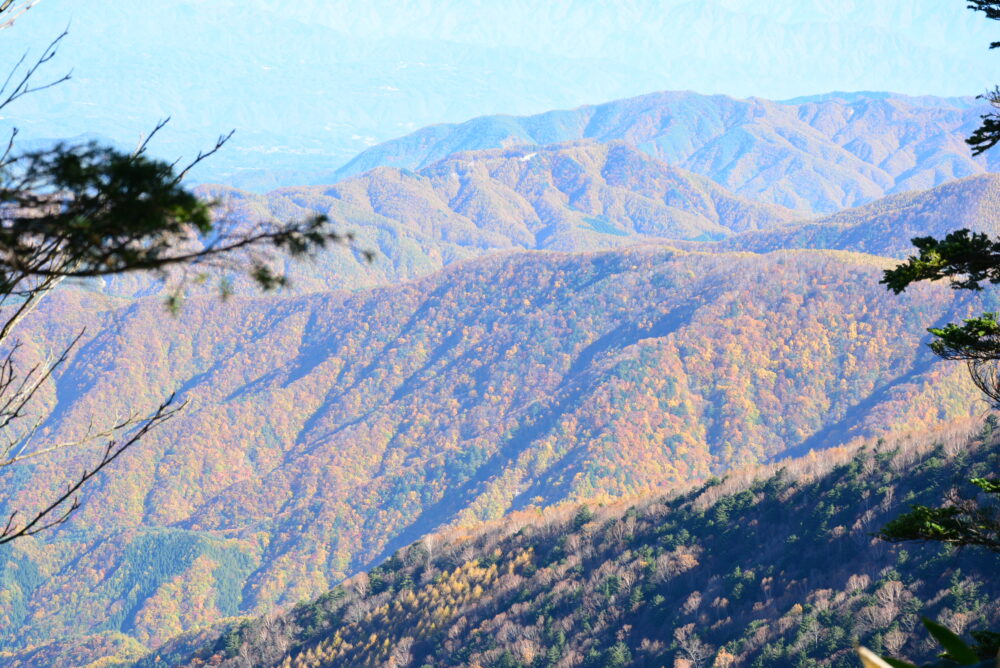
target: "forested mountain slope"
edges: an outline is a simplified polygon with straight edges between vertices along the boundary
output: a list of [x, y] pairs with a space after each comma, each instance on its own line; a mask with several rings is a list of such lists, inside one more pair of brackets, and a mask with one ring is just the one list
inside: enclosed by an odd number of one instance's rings
[[660, 239], [683, 240], [719, 239], [741, 231], [778, 228], [801, 217], [779, 206], [760, 204], [735, 196], [708, 179], [653, 159], [622, 141], [605, 144], [586, 142], [530, 148], [475, 151], [455, 155], [416, 172], [382, 167], [335, 185], [281, 189], [264, 196], [223, 188], [205, 188], [205, 194], [224, 203], [229, 215], [238, 220], [287, 219], [326, 214], [339, 229], [356, 231], [359, 247], [376, 251], [375, 263], [365, 264], [357, 254], [326, 253], [317, 266], [292, 267], [295, 282], [302, 289], [371, 287], [426, 275], [456, 261], [499, 250], [536, 249], [569, 251], [613, 248]]
[[[417, 172], [382, 167], [332, 186], [287, 188], [263, 196], [225, 188], [208, 188], [203, 192], [225, 203], [229, 215], [238, 220], [285, 219], [325, 214], [341, 229], [356, 232], [359, 247], [376, 251], [375, 261], [368, 265], [359, 254], [337, 249], [323, 255], [316, 264], [287, 266], [297, 290], [356, 289], [385, 285], [429, 274], [455, 262], [501, 250], [534, 249], [569, 251], [606, 249], [666, 240], [686, 247], [763, 252], [788, 248], [830, 248], [905, 258], [914, 236], [939, 235], [963, 227], [992, 233], [1000, 229], [1000, 176], [983, 174], [945, 183], [934, 188], [890, 196], [813, 221], [782, 207], [757, 204], [728, 192], [704, 178], [667, 165], [620, 141], [608, 144], [584, 143], [478, 151], [458, 154]], [[120, 281], [113, 293], [136, 294], [135, 281]]]
[[984, 174], [950, 182], [930, 190], [905, 193], [888, 197], [865, 206], [843, 211], [816, 221], [777, 230], [738, 235], [721, 241], [716, 247], [764, 252], [776, 249], [803, 248], [826, 248], [848, 250], [899, 258], [904, 258], [913, 253], [912, 238], [922, 236], [942, 237], [953, 230], [965, 228], [995, 236], [1000, 232], [1000, 175]]
[[153, 665], [156, 657], [175, 665], [329, 667], [392, 666], [396, 668], [492, 666], [496, 668], [686, 666], [858, 666], [854, 648], [859, 643], [893, 655], [928, 661], [939, 651], [918, 622], [920, 615], [935, 617], [958, 632], [995, 624], [1000, 616], [994, 555], [973, 551], [957, 554], [936, 544], [892, 546], [873, 538], [871, 533], [913, 503], [937, 505], [954, 485], [967, 485], [967, 476], [994, 473], [1000, 461], [996, 436], [988, 425], [977, 437], [925, 432], [926, 442], [873, 443], [853, 454], [832, 453], [720, 483], [716, 480], [690, 493], [621, 501], [600, 509], [595, 505], [522, 513], [478, 530], [429, 537], [397, 552], [391, 559], [287, 615], [237, 624], [191, 657], [183, 641], [163, 648], [139, 665]]
[[[937, 362], [921, 345], [927, 323], [953, 320], [984, 303], [958, 303], [944, 286], [923, 286], [897, 299], [876, 284], [885, 259], [831, 251], [700, 254], [650, 246], [595, 253], [510, 252], [459, 264], [420, 281], [375, 291], [281, 298], [193, 300], [178, 319], [167, 318], [158, 300], [117, 301], [79, 290], [56, 293], [25, 332], [25, 361], [44, 355], [86, 325], [87, 335], [45, 401], [50, 414], [46, 427], [55, 438], [80, 433], [91, 416], [149, 408], [176, 387], [189, 406], [117, 465], [66, 527], [36, 540], [21, 541], [1, 557], [6, 594], [0, 605], [7, 650], [93, 633], [124, 631], [148, 646], [227, 615], [265, 611], [316, 595], [372, 560], [448, 523], [477, 523], [515, 509], [607, 494], [632, 494], [683, 485], [738, 466], [963, 417], [981, 411], [960, 367]], [[18, 501], [40, 498], [61, 483], [59, 458], [0, 473]]]
[[989, 154], [972, 159], [963, 140], [978, 126], [982, 108], [971, 100], [924, 98], [862, 93], [822, 96], [781, 103], [755, 98], [741, 100], [719, 95], [707, 96], [689, 92], [662, 92], [598, 105], [528, 116], [484, 116], [459, 124], [434, 125], [366, 150], [333, 175], [338, 179], [360, 174], [381, 165], [420, 169], [457, 152], [531, 144], [547, 144], [582, 139], [627, 141], [659, 160], [708, 177], [737, 194], [762, 202], [773, 203], [807, 212], [830, 213], [846, 207], [857, 206], [889, 194], [933, 187], [947, 181], [997, 169], [997, 156]]
[[[277, 297], [192, 298], [178, 319], [167, 318], [150, 282], [129, 277], [96, 291], [93, 284], [57, 292], [24, 325], [24, 363], [49, 357], [82, 328], [87, 332], [52, 386], [41, 395], [46, 438], [75, 438], [94, 417], [149, 410], [174, 390], [188, 406], [116, 465], [116, 472], [91, 489], [83, 510], [59, 530], [0, 553], [0, 628], [0, 649], [21, 656], [63, 656], [61, 666], [112, 653], [135, 655], [176, 635], [235, 615], [265, 613], [314, 596], [430, 531], [494, 520], [509, 512], [578, 500], [664, 492], [739, 468], [968, 417], [983, 410], [959, 365], [939, 363], [923, 346], [926, 327], [997, 306], [994, 292], [958, 299], [945, 285], [921, 286], [895, 298], [877, 284], [882, 270], [907, 251], [910, 237], [966, 226], [995, 232], [998, 177], [982, 173], [926, 191], [898, 194], [821, 219], [733, 194], [710, 179], [660, 161], [674, 140], [649, 128], [681, 122], [653, 95], [644, 110], [609, 107], [586, 123], [629, 129], [624, 140], [494, 148], [454, 153], [418, 170], [384, 166], [333, 185], [282, 189], [263, 197], [221, 187], [207, 188], [238, 222], [326, 214], [341, 228], [359, 232], [356, 249], [337, 249], [291, 271], [297, 292]], [[935, 117], [947, 131], [958, 102], [882, 98], [860, 95], [777, 105], [756, 101], [727, 110], [724, 120], [749, 115], [761, 122], [793, 108], [811, 124], [728, 162], [736, 171], [804, 165], [773, 147], [800, 144], [804, 150], [891, 189], [897, 186], [821, 143], [820, 125], [863, 154], [827, 104], [853, 115], [915, 113], [917, 129], [891, 130], [924, 148], [879, 149], [886, 165], [912, 159], [914, 183], [929, 176], [917, 154], [955, 139], [925, 127]], [[69, 454], [0, 473], [9, 496], [0, 508], [30, 506], [63, 485], [59, 472], [87, 465], [88, 453]], [[932, 152], [942, 174], [982, 168]], [[863, 201], [876, 191], [840, 177], [844, 196]], [[810, 183], [830, 194], [814, 164]], [[375, 263], [364, 264], [359, 248], [376, 250]], [[798, 176], [778, 181], [806, 193]], [[754, 197], [781, 198], [743, 184]], [[722, 120], [705, 108], [705, 127]]]

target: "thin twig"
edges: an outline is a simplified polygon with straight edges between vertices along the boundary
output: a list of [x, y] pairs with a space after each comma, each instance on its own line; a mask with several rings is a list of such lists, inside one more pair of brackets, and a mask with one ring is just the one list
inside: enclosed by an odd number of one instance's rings
[[199, 151], [197, 157], [177, 174], [174, 180], [175, 183], [180, 183], [191, 169], [220, 150], [232, 137], [236, 133], [234, 128], [228, 134], [219, 136], [214, 147], [207, 151]]
[[[42, 0], [28, 0], [20, 6], [15, 8], [0, 24], [0, 31], [13, 26], [17, 19], [21, 17], [26, 12], [38, 4]], [[4, 0], [0, 7], [0, 13], [6, 12], [13, 4], [14, 0]]]
[[145, 153], [151, 140], [171, 121], [171, 117], [167, 116], [166, 118], [160, 120], [149, 134], [144, 137], [140, 136], [140, 140], [133, 153], [133, 157], [137, 157]]
[[[31, 86], [31, 80], [38, 71], [42, 67], [54, 58], [62, 41], [69, 34], [67, 28], [46, 47], [39, 58], [24, 73], [15, 87], [0, 104], [0, 110], [23, 96], [50, 88], [72, 79], [72, 70], [58, 79], [35, 86]], [[13, 79], [15, 73], [26, 60], [26, 53], [11, 72], [4, 85], [0, 90], [0, 97], [4, 94], [8, 86]]]
[[79, 490], [90, 480], [115, 461], [118, 457], [148, 434], [154, 427], [170, 419], [186, 406], [186, 402], [176, 407], [171, 407], [175, 398], [172, 393], [142, 425], [123, 441], [110, 440], [105, 447], [101, 458], [92, 469], [84, 469], [79, 478], [54, 500], [23, 524], [17, 523], [17, 517], [20, 513], [16, 510], [10, 513], [4, 528], [0, 533], [0, 545], [10, 542], [16, 539], [37, 534], [65, 523], [80, 506]]

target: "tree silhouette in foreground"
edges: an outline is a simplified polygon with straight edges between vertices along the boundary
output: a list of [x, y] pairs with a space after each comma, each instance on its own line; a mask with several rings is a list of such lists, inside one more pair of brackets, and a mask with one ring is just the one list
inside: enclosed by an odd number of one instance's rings
[[[882, 283], [897, 295], [915, 282], [948, 279], [954, 289], [981, 291], [985, 284], [1000, 285], [1000, 239], [991, 239], [987, 234], [961, 229], [950, 233], [943, 238], [921, 237], [911, 240], [918, 252], [904, 263], [884, 272]], [[995, 313], [985, 313], [960, 325], [954, 324], [928, 330], [936, 337], [930, 348], [944, 359], [968, 361], [973, 379], [995, 407], [1000, 406], [1000, 376], [997, 372], [997, 362], [1000, 358], [1000, 324]], [[988, 101], [996, 110], [983, 115], [980, 125], [966, 141], [974, 155], [979, 155], [1000, 143], [1000, 86], [978, 97]], [[984, 13], [989, 19], [1000, 20], [1000, 0], [967, 0], [968, 8]], [[999, 41], [991, 43], [990, 49], [1000, 48]]]
[[[918, 252], [904, 263], [885, 271], [881, 283], [898, 295], [915, 282], [948, 279], [955, 290], [982, 291], [986, 285], [1000, 285], [1000, 239], [992, 239], [986, 234], [962, 229], [950, 233], [943, 238], [922, 237], [911, 240]], [[987, 479], [971, 480], [976, 489], [974, 497], [953, 495], [946, 507], [934, 508], [920, 506], [889, 524], [882, 533], [883, 538], [892, 541], [916, 540], [939, 541], [958, 546], [980, 546], [1000, 553], [1000, 482]], [[992, 311], [959, 323], [928, 329], [935, 338], [930, 344], [932, 351], [943, 359], [966, 361], [973, 382], [989, 400], [991, 408], [1000, 410], [1000, 316]], [[1000, 143], [1000, 113], [992, 112], [983, 116], [981, 125], [966, 141], [977, 155]], [[1000, 20], [1000, 0], [969, 0], [968, 7], [994, 20]], [[1000, 87], [985, 96], [996, 107], [1000, 108]], [[996, 425], [995, 418], [990, 418], [989, 431]], [[991, 48], [1000, 47], [1000, 42], [993, 42]]]
[[[972, 493], [950, 492], [945, 505], [940, 507], [918, 505], [886, 525], [878, 536], [890, 542], [915, 541], [938, 542], [960, 548], [977, 547], [1000, 553], [1000, 480], [993, 478], [974, 478], [969, 481], [973, 487]], [[961, 229], [948, 234], [942, 239], [922, 237], [911, 240], [918, 252], [904, 263], [885, 271], [881, 283], [897, 295], [915, 282], [948, 279], [954, 289], [979, 292], [987, 285], [1000, 285], [1000, 239], [991, 239], [987, 234]], [[1000, 320], [996, 312], [986, 312], [977, 317], [927, 330], [936, 338], [930, 344], [932, 351], [943, 359], [966, 361], [973, 383], [988, 399], [992, 410], [1000, 410]], [[1000, 634], [983, 630], [970, 632], [977, 644], [973, 646], [942, 625], [924, 617], [923, 624], [944, 651], [934, 666], [999, 666]], [[981, 124], [966, 141], [974, 155], [979, 155], [1000, 143], [1000, 113], [993, 111], [983, 116]], [[878, 656], [864, 648], [859, 648], [859, 655], [866, 668], [912, 668], [913, 664], [901, 660]], [[968, 8], [984, 13], [989, 19], [1000, 20], [1000, 0], [967, 0]], [[998, 420], [990, 414], [980, 438], [992, 438]], [[996, 109], [1000, 109], [1000, 86], [982, 96]], [[992, 42], [991, 49], [1000, 47], [1000, 42]]]
[[[153, 411], [110, 418], [105, 426], [91, 426], [82, 437], [66, 442], [52, 442], [40, 433], [45, 417], [33, 408], [41, 390], [66, 361], [85, 332], [79, 332], [57, 355], [27, 367], [19, 363], [20, 342], [14, 337], [17, 326], [54, 289], [66, 279], [84, 279], [143, 272], [171, 282], [167, 303], [176, 312], [187, 284], [235, 271], [244, 272], [258, 287], [267, 290], [287, 285], [287, 277], [271, 268], [276, 255], [308, 256], [332, 243], [351, 243], [352, 237], [332, 229], [324, 215], [294, 222], [270, 221], [252, 224], [223, 217], [216, 206], [192, 193], [182, 182], [189, 170], [222, 148], [232, 134], [221, 136], [214, 146], [183, 167], [148, 157], [149, 142], [167, 123], [163, 120], [132, 153], [92, 143], [80, 145], [59, 144], [44, 150], [20, 153], [16, 149], [17, 130], [12, 128], [0, 155], [0, 475], [25, 462], [74, 448], [95, 447], [100, 453], [93, 462], [74, 475], [67, 471], [66, 488], [29, 511], [8, 508], [0, 524], [0, 545], [63, 524], [80, 505], [80, 492], [88, 483], [157, 426], [171, 419], [185, 406], [170, 395]], [[68, 33], [64, 32], [49, 43], [35, 60], [22, 55], [0, 86], [0, 111], [26, 96], [69, 80], [70, 74], [40, 80]], [[0, 0], [0, 34], [41, 0]], [[218, 282], [221, 296], [232, 290], [225, 277]], [[10, 503], [11, 489], [0, 493]]]

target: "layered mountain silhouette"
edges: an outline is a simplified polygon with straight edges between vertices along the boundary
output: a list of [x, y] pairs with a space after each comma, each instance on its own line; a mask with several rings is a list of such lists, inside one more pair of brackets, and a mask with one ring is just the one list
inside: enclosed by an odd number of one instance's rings
[[785, 102], [700, 95], [692, 92], [664, 92], [602, 104], [529, 116], [485, 116], [462, 123], [430, 126], [406, 136], [372, 147], [335, 172], [334, 178], [344, 178], [386, 165], [418, 170], [459, 151], [498, 148], [507, 145], [546, 144], [583, 139], [602, 141], [625, 140], [663, 162], [706, 176], [739, 195], [808, 212], [827, 213], [869, 202], [888, 194], [933, 187], [952, 179], [997, 169], [997, 159], [992, 153], [978, 159], [971, 158], [963, 140], [977, 127], [982, 108], [968, 100], [905, 97], [885, 94], [834, 94]]
[[[358, 236], [354, 249], [335, 248], [312, 264], [290, 265], [293, 293], [260, 298], [241, 289], [226, 302], [195, 294], [176, 320], [166, 316], [155, 284], [134, 277], [58, 290], [23, 324], [23, 364], [45, 359], [83, 328], [87, 334], [39, 400], [46, 438], [77, 438], [94, 416], [150, 410], [174, 390], [188, 406], [89, 491], [83, 509], [59, 530], [0, 553], [0, 621], [19, 632], [4, 638], [0, 650], [20, 653], [41, 645], [95, 659], [113, 652], [138, 655], [175, 636], [235, 615], [262, 613], [312, 597], [431, 531], [491, 521], [511, 511], [680, 488], [741, 468], [966, 418], [982, 411], [961, 366], [940, 362], [925, 348], [926, 328], [981, 311], [993, 297], [960, 297], [943, 285], [922, 285], [896, 298], [878, 284], [882, 271], [908, 252], [910, 238], [964, 227], [996, 232], [999, 180], [961, 152], [961, 135], [979, 112], [959, 101], [842, 95], [785, 104], [664, 94], [515, 122], [491, 147], [428, 145], [417, 165], [383, 165], [331, 185], [284, 188], [262, 196], [216, 185], [204, 189], [236, 223], [322, 214]], [[86, 449], [0, 472], [9, 495], [0, 511], [36, 503], [64, 485], [64, 471], [89, 465]], [[812, 214], [840, 201], [860, 205], [831, 215]], [[364, 263], [359, 248], [375, 250], [376, 262]], [[750, 137], [741, 151], [729, 151], [737, 136]], [[942, 182], [929, 190], [883, 193]]]
[[749, 230], [770, 229], [798, 221], [801, 216], [780, 206], [756, 203], [733, 194], [704, 177], [666, 165], [623, 142], [608, 143], [585, 142], [519, 149], [501, 149], [459, 153], [416, 172], [397, 168], [379, 168], [334, 185], [280, 189], [265, 196], [220, 187], [204, 189], [205, 195], [224, 202], [230, 216], [250, 220], [327, 215], [338, 228], [358, 233], [358, 246], [376, 250], [376, 261], [369, 266], [357, 254], [331, 253], [321, 260], [322, 271], [292, 268], [300, 288], [368, 287], [421, 276], [455, 262], [498, 250], [524, 249], [574, 251], [612, 248], [658, 240], [712, 240]]
[[[328, 215], [338, 228], [358, 234], [357, 247], [375, 250], [377, 259], [369, 265], [359, 254], [337, 250], [321, 257], [317, 265], [286, 265], [298, 290], [362, 289], [425, 276], [456, 262], [503, 250], [555, 250], [568, 252], [667, 242], [689, 248], [765, 251], [787, 248], [827, 248], [903, 258], [911, 251], [913, 236], [940, 235], [964, 227], [990, 233], [998, 231], [999, 177], [988, 173], [952, 181], [928, 190], [904, 192], [828, 216], [811, 217], [777, 205], [761, 204], [731, 193], [706, 178], [663, 163], [622, 141], [605, 144], [589, 142], [462, 152], [415, 172], [386, 166], [333, 185], [281, 189], [264, 196], [223, 187], [206, 187], [202, 192], [224, 203], [228, 215], [240, 220]], [[121, 294], [143, 293], [131, 281], [112, 291]]]
[[[106, 3], [83, 10], [40, 4], [5, 37], [11, 55], [41, 48], [72, 21], [71, 32], [52, 65], [58, 72], [75, 68], [74, 82], [26, 97], [5, 110], [5, 120], [22, 128], [20, 138], [64, 138], [94, 131], [130, 148], [166, 114], [174, 119], [150, 149], [170, 162], [211, 146], [219, 132], [238, 129], [229, 147], [198, 167], [193, 177], [260, 191], [282, 186], [329, 182], [329, 173], [369, 146], [432, 123], [464, 120], [486, 113], [527, 114], [638, 95], [665, 88], [779, 98], [832, 88], [877, 90], [981, 92], [982, 49], [992, 39], [989, 24], [947, 4], [834, 5], [820, 0], [784, 0], [765, 9], [726, 0], [641, 0], [604, 6], [588, 0], [564, 0], [543, 6], [528, 1], [497, 4], [480, 0], [400, 3], [372, 0], [361, 10], [343, 0], [300, 1], [291, 6], [256, 0], [176, 0], [150, 3]], [[944, 36], [967, 36], [958, 44]]]
[[[42, 356], [84, 325], [89, 332], [46, 400], [52, 438], [79, 434], [91, 416], [147, 409], [177, 387], [188, 408], [127, 456], [88, 496], [84, 508], [60, 531], [4, 552], [0, 571], [8, 585], [3, 619], [20, 631], [4, 647], [16, 649], [68, 635], [125, 632], [149, 648], [182, 631], [242, 612], [261, 612], [315, 595], [385, 554], [449, 523], [473, 524], [515, 509], [595, 496], [631, 494], [684, 485], [738, 467], [975, 414], [980, 410], [960, 367], [936, 361], [921, 345], [926, 324], [959, 318], [977, 305], [955, 305], [945, 286], [927, 286], [896, 299], [876, 284], [885, 259], [833, 251], [783, 251], [770, 254], [682, 252], [656, 246], [593, 253], [517, 252], [471, 260], [410, 284], [371, 291], [297, 297], [191, 301], [179, 319], [167, 318], [158, 299], [124, 303], [73, 289], [55, 295], [25, 334], [25, 361]], [[62, 469], [86, 464], [87, 451], [3, 475], [15, 499], [27, 504], [60, 486]]]
[[719, 243], [721, 247], [749, 250], [757, 252], [780, 248], [830, 248], [871, 253], [890, 257], [903, 258], [914, 252], [911, 239], [921, 236], [942, 237], [953, 230], [965, 228], [995, 236], [1000, 232], [1000, 175], [984, 174], [951, 182], [931, 190], [905, 193], [885, 198], [868, 205], [844, 211], [812, 222], [752, 235], [739, 235]]

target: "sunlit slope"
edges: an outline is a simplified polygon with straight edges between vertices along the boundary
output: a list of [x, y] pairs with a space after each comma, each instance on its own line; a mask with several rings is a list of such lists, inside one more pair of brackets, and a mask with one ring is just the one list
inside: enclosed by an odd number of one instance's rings
[[139, 665], [152, 666], [157, 655], [174, 665], [271, 666], [310, 668], [391, 665], [401, 668], [491, 666], [776, 666], [780, 665], [853, 666], [857, 643], [912, 660], [932, 661], [940, 652], [917, 621], [922, 614], [961, 632], [997, 623], [995, 557], [985, 550], [945, 551], [937, 544], [888, 545], [871, 535], [914, 503], [938, 505], [954, 485], [969, 487], [966, 477], [996, 471], [1000, 449], [989, 426], [972, 433], [921, 433], [912, 441], [872, 444], [854, 454], [840, 452], [793, 462], [777, 471], [748, 471], [733, 479], [676, 496], [635, 498], [603, 506], [563, 507], [519, 513], [500, 522], [424, 538], [373, 569], [288, 614], [231, 625], [221, 637], [204, 640], [195, 660], [183, 643], [172, 642]]
[[736, 196], [704, 177], [663, 164], [623, 142], [604, 144], [586, 142], [533, 148], [463, 152], [417, 172], [392, 168], [379, 168], [332, 186], [287, 188], [262, 196], [225, 188], [205, 188], [204, 194], [224, 203], [229, 216], [248, 221], [272, 218], [285, 220], [327, 214], [337, 229], [357, 233], [357, 247], [376, 251], [375, 261], [367, 265], [357, 253], [335, 251], [325, 254], [318, 264], [289, 266], [298, 289], [370, 287], [426, 275], [456, 261], [499, 250], [538, 249], [569, 251], [614, 248], [660, 239], [683, 240], [712, 240], [749, 230], [770, 229], [793, 222], [800, 216], [779, 206], [760, 204]]
[[986, 174], [954, 181], [930, 190], [905, 193], [888, 197], [865, 206], [846, 210], [819, 220], [779, 230], [739, 235], [718, 244], [724, 248], [737, 248], [759, 252], [783, 248], [831, 248], [865, 252], [899, 258], [903, 258], [915, 252], [911, 241], [914, 237], [931, 236], [940, 238], [957, 229], [965, 228], [995, 236], [1000, 232], [1000, 175]]
[[[188, 404], [182, 415], [149, 437], [94, 489], [71, 524], [37, 544], [26, 541], [4, 558], [9, 594], [1, 605], [9, 647], [100, 631], [124, 630], [150, 646], [180, 631], [241, 611], [263, 611], [317, 594], [383, 553], [450, 522], [475, 523], [517, 508], [603, 494], [627, 494], [683, 484], [741, 465], [965, 416], [981, 410], [959, 366], [937, 362], [921, 345], [927, 324], [955, 318], [981, 305], [952, 306], [953, 293], [942, 286], [925, 286], [896, 299], [876, 284], [885, 259], [837, 252], [798, 251], [769, 254], [688, 254], [655, 246], [594, 253], [511, 253], [465, 262], [415, 283], [363, 293], [276, 299], [193, 300], [178, 319], [167, 317], [157, 299], [120, 305], [74, 290], [55, 295], [26, 336], [25, 360], [44, 354], [85, 324], [89, 332], [46, 401], [54, 436], [80, 433], [92, 416], [151, 406], [174, 388]], [[5, 470], [5, 484], [30, 501], [61, 485], [57, 462], [39, 461], [33, 469]]]
[[[587, 143], [461, 153], [418, 172], [383, 167], [333, 186], [283, 189], [264, 196], [219, 187], [204, 192], [228, 204], [229, 215], [245, 220], [298, 218], [322, 213], [330, 216], [339, 229], [356, 232], [359, 246], [376, 250], [375, 262], [368, 264], [355, 252], [337, 249], [322, 255], [316, 264], [288, 265], [296, 290], [354, 289], [384, 285], [423, 276], [458, 261], [502, 250], [535, 249], [569, 251], [594, 250], [665, 241], [712, 252], [723, 250], [767, 251], [796, 248], [839, 249], [902, 258], [912, 252], [912, 237], [939, 236], [963, 227], [994, 234], [1000, 231], [1000, 177], [986, 173], [948, 182], [933, 188], [888, 196], [862, 206], [813, 220], [775, 205], [760, 205], [730, 193], [702, 177], [670, 167], [619, 141], [609, 144]], [[120, 281], [118, 293], [135, 294], [134, 284]]]
[[982, 109], [965, 101], [859, 93], [824, 96], [782, 103], [755, 98], [742, 100], [719, 95], [707, 96], [689, 92], [663, 92], [591, 106], [530, 116], [484, 116], [459, 124], [434, 125], [368, 149], [335, 173], [336, 178], [352, 176], [383, 165], [420, 169], [456, 152], [529, 144], [544, 144], [582, 139], [627, 141], [659, 160], [706, 176], [739, 195], [808, 212], [829, 213], [845, 207], [862, 205], [888, 194], [937, 186], [947, 181], [996, 169], [998, 158], [990, 154], [973, 160], [963, 140], [977, 127]]

